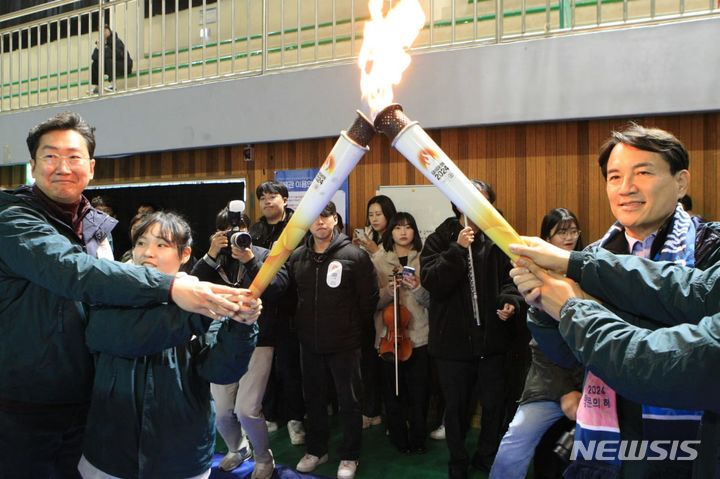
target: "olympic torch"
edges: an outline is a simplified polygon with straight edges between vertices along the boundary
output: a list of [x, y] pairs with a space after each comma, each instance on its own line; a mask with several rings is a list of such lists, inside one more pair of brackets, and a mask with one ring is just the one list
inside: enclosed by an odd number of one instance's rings
[[518, 234], [471, 182], [467, 177], [427, 134], [416, 121], [411, 121], [404, 113], [400, 104], [391, 104], [381, 111], [375, 119], [375, 129], [386, 135], [394, 147], [465, 214], [496, 244], [513, 260], [518, 257], [509, 251], [510, 243], [523, 243]]
[[303, 239], [310, 226], [316, 219], [359, 161], [369, 149], [368, 145], [375, 133], [372, 123], [358, 110], [356, 119], [348, 131], [342, 131], [336, 143], [322, 165], [318, 173], [280, 236], [273, 246], [267, 258], [249, 288], [254, 297], [259, 298], [290, 255]]

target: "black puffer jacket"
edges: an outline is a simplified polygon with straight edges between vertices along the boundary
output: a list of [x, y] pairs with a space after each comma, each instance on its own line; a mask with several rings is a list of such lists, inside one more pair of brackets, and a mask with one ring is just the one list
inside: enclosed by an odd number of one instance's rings
[[267, 249], [271, 249], [273, 244], [279, 237], [287, 224], [290, 220], [294, 212], [292, 209], [285, 207], [285, 217], [279, 222], [275, 224], [268, 224], [266, 218], [263, 216], [255, 223], [250, 226], [248, 231], [252, 237], [253, 245], [259, 246]]
[[[481, 232], [476, 233], [472, 249], [481, 325], [477, 325], [474, 318], [468, 270], [468, 251], [457, 243], [457, 238], [462, 226], [455, 217], [447, 218], [427, 239], [421, 255], [421, 283], [430, 293], [429, 324], [429, 353], [435, 357], [453, 360], [465, 360], [480, 356], [503, 354], [509, 349], [518, 329], [516, 323], [524, 320], [524, 314], [521, 310], [522, 299], [509, 276], [510, 261], [495, 244]], [[499, 319], [496, 310], [502, 308], [505, 303], [515, 306], [515, 314], [505, 322]]]
[[288, 262], [288, 271], [292, 284], [296, 287], [298, 300], [295, 318], [295, 324], [302, 346], [316, 353], [332, 353], [361, 347], [362, 331], [372, 326], [374, 313], [378, 300], [378, 291], [376, 274], [371, 260], [365, 252], [354, 246], [346, 235], [341, 233], [335, 235], [331, 244], [325, 252], [318, 254], [313, 251], [313, 238], [309, 237], [304, 244], [294, 251]]
[[[275, 224], [268, 224], [266, 218], [263, 216], [255, 223], [250, 226], [248, 230], [252, 238], [253, 245], [261, 247], [270, 250], [284, 230], [294, 213], [292, 209], [285, 207], [285, 217], [279, 222]], [[289, 290], [276, 302], [263, 306], [266, 310], [270, 305], [274, 310], [273, 314], [282, 320], [275, 322], [276, 336], [292, 334], [294, 327], [293, 317], [297, 300], [294, 290]], [[261, 338], [258, 343], [259, 346], [266, 345], [261, 332]]]

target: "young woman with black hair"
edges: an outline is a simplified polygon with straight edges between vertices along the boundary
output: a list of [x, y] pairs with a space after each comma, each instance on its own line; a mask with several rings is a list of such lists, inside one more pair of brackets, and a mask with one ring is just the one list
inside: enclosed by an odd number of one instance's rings
[[[398, 363], [397, 378], [393, 352], [382, 364], [383, 396], [386, 409], [386, 421], [391, 442], [403, 453], [424, 453], [427, 434], [426, 425], [429, 392], [430, 370], [427, 348], [428, 336], [428, 316], [429, 294], [420, 283], [420, 254], [422, 243], [414, 216], [405, 212], [398, 212], [391, 218], [383, 242], [383, 249], [373, 256], [380, 292], [378, 309], [375, 315], [376, 347], [385, 341], [393, 342], [392, 335], [394, 327], [389, 327], [384, 320], [384, 314], [392, 315], [395, 297], [409, 318], [403, 331], [412, 348], [409, 358]], [[415, 269], [402, 274], [404, 266]], [[399, 387], [396, 395], [396, 378]]]

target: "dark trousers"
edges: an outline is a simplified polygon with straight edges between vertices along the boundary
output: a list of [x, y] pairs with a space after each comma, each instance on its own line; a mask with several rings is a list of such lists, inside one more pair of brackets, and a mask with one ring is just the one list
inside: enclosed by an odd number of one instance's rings
[[303, 420], [305, 415], [305, 408], [302, 387], [302, 376], [300, 364], [300, 347], [296, 332], [283, 332], [277, 336], [272, 367], [263, 403], [263, 411], [267, 420], [284, 423], [290, 420]]
[[361, 357], [361, 348], [329, 354], [318, 354], [301, 347], [303, 379], [303, 388], [307, 413], [306, 428], [306, 453], [320, 457], [328, 452], [329, 432], [330, 428], [327, 409], [328, 377], [328, 369], [334, 382], [339, 405], [339, 414], [343, 429], [343, 439], [337, 451], [341, 460], [359, 460], [361, 446], [362, 420], [360, 405], [362, 386], [360, 367]]
[[386, 412], [386, 420], [391, 441], [397, 448], [414, 450], [425, 447], [427, 432], [426, 424], [428, 407], [430, 374], [429, 358], [426, 346], [414, 348], [409, 359], [398, 364], [399, 397], [395, 393], [395, 362], [383, 362], [383, 389]]
[[[113, 62], [111, 58], [104, 58], [104, 66], [103, 73], [109, 77], [109, 81], [112, 82], [115, 76], [121, 77], [126, 76], [125, 65], [125, 61], [118, 61], [114, 62], [115, 75], [113, 75]], [[95, 85], [99, 85], [99, 62], [94, 60], [91, 62], [91, 84]], [[127, 75], [132, 74], [132, 61], [128, 57], [127, 70]]]
[[463, 478], [467, 477], [470, 458], [465, 446], [465, 442], [475, 404], [473, 400], [476, 391], [482, 407], [481, 428], [475, 456], [482, 459], [493, 460], [503, 433], [502, 429], [505, 405], [504, 354], [465, 361], [436, 359], [440, 384], [445, 402], [445, 425], [447, 446], [450, 454], [449, 467], [449, 477], [454, 478]]
[[362, 371], [363, 386], [362, 409], [362, 414], [368, 417], [373, 417], [381, 415], [382, 411], [382, 361], [378, 355], [377, 348], [376, 350], [372, 344], [362, 349], [361, 367]]
[[76, 406], [62, 406], [56, 410], [37, 412], [10, 412], [0, 409], [0, 477], [4, 479], [80, 479], [77, 468], [81, 455], [83, 437], [88, 409], [88, 405], [78, 405]]

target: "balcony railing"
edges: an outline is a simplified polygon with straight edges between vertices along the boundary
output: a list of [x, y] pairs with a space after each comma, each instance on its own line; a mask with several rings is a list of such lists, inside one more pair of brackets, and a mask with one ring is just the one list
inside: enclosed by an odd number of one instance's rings
[[[232, 76], [262, 75], [266, 72], [355, 59], [361, 47], [363, 22], [369, 17], [367, 2], [351, 0], [207, 0], [98, 0], [97, 4], [80, 8], [77, 0], [55, 0], [42, 5], [0, 17], [0, 113], [192, 82], [204, 82]], [[681, 20], [691, 17], [719, 15], [718, 0], [421, 0], [428, 20], [413, 48], [430, 49], [501, 42], [604, 28]], [[97, 85], [92, 84], [92, 56], [96, 46], [105, 44], [102, 25], [108, 25], [118, 36], [111, 36], [107, 48], [97, 48]], [[124, 44], [126, 55], [120, 54], [119, 41]], [[115, 61], [105, 62], [107, 55], [115, 56]], [[75, 6], [71, 12], [55, 13]]]

